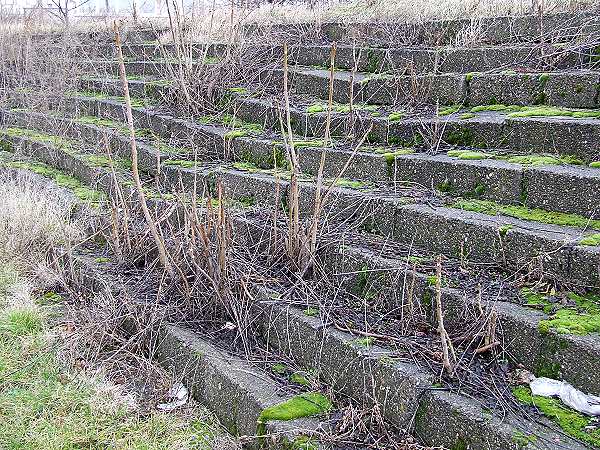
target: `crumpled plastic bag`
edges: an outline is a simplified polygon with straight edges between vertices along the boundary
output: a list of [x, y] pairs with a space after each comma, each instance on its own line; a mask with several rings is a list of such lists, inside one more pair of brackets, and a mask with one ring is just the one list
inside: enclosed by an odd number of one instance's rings
[[157, 409], [168, 412], [173, 410], [187, 403], [189, 395], [188, 389], [181, 383], [175, 383], [169, 391], [169, 397], [171, 401], [167, 403], [158, 404]]
[[589, 416], [600, 416], [600, 397], [584, 393], [565, 382], [543, 377], [537, 377], [530, 380], [530, 388], [533, 395], [548, 397], [559, 397], [562, 402], [569, 407]]

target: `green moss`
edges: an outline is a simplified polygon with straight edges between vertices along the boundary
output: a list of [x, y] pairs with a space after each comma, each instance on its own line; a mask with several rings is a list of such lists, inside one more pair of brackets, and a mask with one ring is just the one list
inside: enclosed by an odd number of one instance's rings
[[600, 161], [594, 161], [589, 164], [589, 167], [594, 168], [599, 168], [600, 170]]
[[560, 334], [574, 334], [583, 335], [598, 332], [600, 332], [600, 297], [591, 294], [581, 295], [571, 292], [566, 293], [571, 306], [565, 306], [559, 302], [554, 303], [545, 295], [528, 288], [523, 288], [520, 293], [525, 299], [526, 305], [542, 309], [547, 314], [553, 314], [546, 320], [541, 320], [538, 327], [541, 333], [548, 333], [551, 329]]
[[600, 246], [600, 233], [596, 233], [583, 237], [579, 242], [580, 245], [589, 246]]
[[130, 159], [122, 158], [108, 158], [107, 156], [99, 155], [82, 155], [89, 164], [94, 167], [103, 168], [110, 168], [112, 164], [115, 168], [123, 170], [130, 170], [132, 166], [132, 163]]
[[470, 72], [465, 75], [465, 81], [468, 83], [470, 83], [473, 79], [475, 75], [479, 73], [480, 72]]
[[288, 400], [264, 409], [259, 416], [257, 426], [257, 435], [264, 436], [266, 429], [266, 425], [268, 421], [287, 421], [326, 413], [330, 411], [333, 406], [330, 400], [322, 394], [317, 392], [311, 392], [298, 395]]
[[439, 110], [438, 109], [437, 115], [440, 116], [444, 116], [453, 114], [457, 112], [461, 109], [462, 105], [453, 105], [445, 107]]
[[476, 115], [472, 113], [464, 113], [459, 116], [460, 121], [461, 120], [467, 120], [476, 117]]
[[275, 363], [271, 368], [274, 373], [281, 375], [285, 374], [287, 370], [287, 366], [285, 364], [279, 363]]
[[520, 431], [515, 431], [511, 437], [512, 441], [516, 444], [521, 448], [525, 447], [531, 443], [533, 443], [537, 441], [537, 437], [535, 435], [527, 434], [526, 434]]
[[585, 443], [596, 447], [600, 447], [600, 430], [595, 427], [589, 427], [594, 423], [592, 418], [587, 417], [578, 412], [567, 407], [561, 403], [559, 399], [537, 396], [533, 396], [529, 388], [524, 386], [520, 386], [512, 389], [514, 397], [521, 403], [528, 406], [534, 406], [545, 416], [553, 421], [567, 434]]
[[102, 264], [107, 263], [111, 260], [110, 259], [106, 257], [98, 257], [93, 260], [97, 263], [98, 263]]
[[492, 159], [503, 160], [512, 163], [524, 165], [540, 166], [545, 165], [557, 165], [568, 164], [579, 165], [583, 164], [583, 161], [570, 155], [542, 155], [538, 154], [518, 155], [500, 155], [492, 153], [487, 153], [469, 150], [459, 149], [447, 151], [447, 156], [468, 160]]
[[471, 108], [471, 112], [492, 111], [507, 113], [509, 117], [515, 118], [536, 117], [560, 117], [583, 118], [600, 118], [600, 110], [595, 109], [585, 110], [546, 106], [524, 106], [514, 105], [493, 104], [489, 105], [481, 105]]
[[310, 386], [310, 382], [302, 372], [294, 372], [290, 377], [290, 381], [305, 387]]
[[433, 275], [427, 277], [427, 284], [430, 286], [436, 286], [437, 282], [437, 276]]
[[540, 106], [538, 107], [525, 107], [518, 111], [509, 113], [508, 117], [516, 118], [533, 117], [560, 117], [583, 118], [600, 118], [600, 110], [576, 110], [558, 107]]
[[506, 224], [499, 227], [498, 231], [499, 235], [503, 238], [507, 236], [507, 235], [513, 227], [513, 226], [509, 224]]
[[318, 442], [314, 439], [306, 436], [300, 436], [295, 438], [291, 446], [290, 450], [318, 450], [319, 446]]
[[193, 168], [196, 166], [196, 162], [191, 160], [181, 160], [167, 159], [162, 162], [163, 165], [168, 166], [175, 166], [185, 168]]
[[233, 139], [246, 136], [249, 133], [245, 130], [237, 129], [239, 130], [233, 130], [228, 132], [224, 134], [224, 139], [227, 140], [233, 140]]
[[11, 127], [0, 130], [0, 133], [13, 137], [23, 137], [40, 143], [49, 144], [58, 148], [62, 148], [66, 150], [72, 149], [76, 145], [76, 141], [62, 137], [45, 133], [35, 130], [17, 127]]
[[516, 111], [520, 111], [522, 107], [514, 105], [513, 106], [509, 106], [502, 104], [491, 104], [489, 105], [479, 105], [471, 108], [471, 112], [475, 113], [476, 112], [490, 111], [505, 112]]
[[387, 118], [389, 122], [397, 122], [401, 120], [402, 120], [405, 115], [405, 113], [401, 111], [396, 111], [390, 113]]
[[458, 128], [447, 133], [445, 137], [445, 140], [448, 144], [456, 146], [473, 146], [474, 140], [474, 134], [472, 130], [468, 128], [464, 127], [458, 127]]
[[478, 160], [489, 159], [490, 155], [486, 153], [475, 151], [470, 151], [467, 150], [455, 152], [449, 151], [447, 155], [456, 157], [462, 160]]
[[335, 185], [339, 187], [352, 189], [363, 190], [371, 188], [372, 184], [368, 182], [355, 180], [351, 180], [344, 178], [340, 178], [335, 181]]
[[445, 179], [444, 181], [436, 186], [436, 189], [441, 192], [446, 193], [451, 193], [455, 191], [455, 187], [452, 184], [448, 179]]
[[311, 317], [317, 316], [319, 313], [319, 309], [317, 308], [309, 307], [303, 310], [303, 312], [304, 315]]
[[600, 220], [591, 220], [579, 215], [559, 212], [549, 211], [541, 209], [531, 209], [523, 206], [499, 204], [494, 202], [482, 200], [470, 199], [472, 200], [459, 199], [452, 206], [456, 208], [491, 215], [504, 215], [520, 219], [549, 224], [582, 228], [591, 228], [600, 230]]
[[372, 346], [374, 344], [375, 340], [372, 336], [367, 336], [362, 338], [358, 338], [352, 341], [353, 343], [354, 344], [363, 347], [368, 348]]
[[5, 164], [7, 167], [16, 168], [27, 170], [53, 180], [57, 185], [70, 190], [81, 200], [89, 203], [95, 205], [103, 201], [107, 197], [104, 193], [89, 188], [82, 183], [77, 179], [43, 163], [33, 162], [12, 161]]
[[[349, 104], [332, 103], [332, 112], [339, 113], [349, 113], [351, 110], [356, 111], [360, 111], [375, 112], [379, 109], [377, 105], [372, 105], [365, 103], [356, 103], [351, 105]], [[307, 109], [307, 114], [315, 114], [325, 112], [328, 110], [328, 105], [323, 103], [317, 103], [310, 105]]]

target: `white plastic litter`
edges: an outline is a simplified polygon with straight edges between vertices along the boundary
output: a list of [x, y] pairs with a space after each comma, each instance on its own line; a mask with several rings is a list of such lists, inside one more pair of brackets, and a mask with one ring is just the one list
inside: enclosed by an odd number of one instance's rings
[[564, 404], [584, 414], [591, 416], [600, 416], [600, 397], [592, 395], [585, 394], [564, 381], [555, 380], [543, 377], [538, 377], [530, 381], [530, 388], [533, 395], [548, 397], [559, 397]]
[[157, 409], [164, 411], [171, 411], [187, 403], [189, 395], [188, 389], [181, 383], [177, 383], [173, 385], [169, 391], [169, 397], [171, 401], [167, 403], [158, 404]]

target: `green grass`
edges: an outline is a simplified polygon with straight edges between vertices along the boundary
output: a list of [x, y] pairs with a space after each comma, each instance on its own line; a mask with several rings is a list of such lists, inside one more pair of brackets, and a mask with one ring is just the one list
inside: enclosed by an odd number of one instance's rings
[[503, 215], [525, 220], [541, 223], [580, 228], [591, 228], [596, 230], [600, 230], [600, 220], [591, 220], [579, 215], [559, 212], [549, 211], [541, 209], [532, 209], [524, 206], [500, 204], [490, 201], [471, 199], [458, 199], [452, 206], [456, 208], [491, 215]]
[[589, 430], [585, 428], [594, 424], [593, 419], [567, 407], [559, 399], [537, 396], [533, 396], [529, 388], [524, 386], [520, 386], [513, 388], [513, 394], [518, 401], [527, 406], [535, 406], [542, 414], [550, 419], [554, 422], [567, 434], [594, 447], [600, 447], [600, 430], [594, 427]]
[[600, 161], [594, 161], [589, 164], [589, 167], [594, 168], [600, 168]]
[[47, 327], [42, 309], [24, 308], [9, 309], [3, 306], [0, 309], [0, 436], [1, 448], [9, 450], [66, 449], [151, 449], [210, 448], [218, 432], [211, 419], [196, 418], [185, 420], [176, 414], [155, 412], [143, 416], [134, 411], [128, 410], [125, 405], [111, 394], [98, 389], [97, 382], [85, 380], [62, 365], [55, 340]]

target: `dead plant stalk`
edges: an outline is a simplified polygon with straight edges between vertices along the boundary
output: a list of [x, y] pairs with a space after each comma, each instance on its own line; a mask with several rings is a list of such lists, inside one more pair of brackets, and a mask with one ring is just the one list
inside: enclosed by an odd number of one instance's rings
[[125, 103], [126, 115], [130, 136], [132, 168], [132, 173], [134, 180], [134, 184], [139, 197], [142, 210], [146, 221], [158, 249], [160, 262], [165, 269], [171, 274], [172, 270], [168, 257], [165, 245], [159, 234], [156, 224], [150, 213], [139, 174], [138, 161], [138, 155], [136, 143], [135, 130], [133, 120], [132, 109], [122, 50], [119, 28], [116, 20], [113, 24], [115, 35], [115, 40], [119, 65], [120, 77], [122, 83]]

